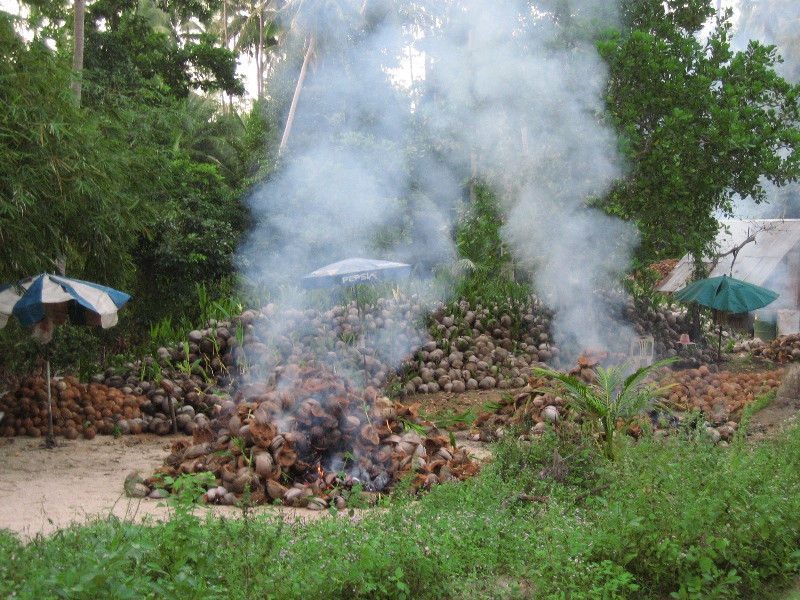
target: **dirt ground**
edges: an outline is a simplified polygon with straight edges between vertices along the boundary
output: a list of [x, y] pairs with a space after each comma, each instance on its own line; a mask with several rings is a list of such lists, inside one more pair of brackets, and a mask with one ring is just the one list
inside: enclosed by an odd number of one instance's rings
[[[131, 435], [122, 437], [98, 436], [92, 440], [69, 441], [59, 437], [57, 448], [46, 449], [41, 438], [0, 438], [0, 529], [9, 529], [25, 540], [40, 534], [47, 535], [74, 522], [86, 523], [87, 519], [113, 516], [136, 521], [168, 518], [170, 509], [161, 500], [131, 500], [123, 493], [123, 484], [127, 475], [135, 471], [146, 477], [163, 464], [174, 441], [186, 436]], [[421, 409], [430, 415], [455, 414], [470, 410], [478, 412], [489, 403], [499, 401], [505, 392], [496, 390], [454, 394], [441, 393], [412, 399], [421, 403]], [[780, 398], [768, 408], [755, 416], [749, 429], [767, 436], [795, 417], [800, 409], [800, 398]], [[485, 447], [469, 441], [466, 430], [457, 434], [459, 446], [466, 446], [474, 457], [478, 459], [488, 456]], [[281, 509], [290, 519], [310, 519], [325, 514], [304, 509]], [[231, 507], [213, 507], [214, 512], [232, 515], [238, 510]]]
[[[169, 518], [170, 509], [163, 500], [133, 499], [124, 494], [124, 480], [130, 473], [137, 472], [143, 477], [149, 476], [164, 463], [172, 445], [177, 439], [192, 439], [181, 435], [160, 436], [144, 434], [115, 437], [98, 436], [91, 440], [69, 440], [59, 437], [55, 448], [47, 449], [42, 438], [16, 437], [0, 438], [0, 529], [12, 530], [24, 541], [41, 534], [48, 535], [73, 523], [84, 524], [90, 519], [115, 517], [136, 522]], [[255, 510], [277, 511], [287, 519], [302, 521], [328, 515], [328, 511], [313, 511], [302, 508], [278, 508], [270, 506]], [[489, 455], [486, 445], [469, 439], [466, 431], [456, 432], [457, 445], [468, 449], [474, 459], [481, 460]], [[206, 510], [235, 517], [240, 511], [234, 507], [221, 506], [197, 508], [197, 515]]]
[[[124, 479], [134, 471], [146, 478], [163, 465], [172, 444], [179, 439], [191, 439], [184, 436], [160, 436], [144, 434], [118, 437], [98, 436], [91, 440], [68, 440], [57, 438], [57, 448], [47, 449], [40, 438], [0, 438], [0, 529], [12, 530], [23, 540], [50, 534], [73, 523], [84, 524], [90, 520], [114, 517], [135, 522], [169, 519], [170, 507], [162, 500], [128, 498], [124, 492]], [[256, 510], [279, 511], [286, 519], [303, 521], [329, 514], [300, 508], [264, 507]], [[241, 511], [231, 506], [201, 506], [194, 512], [200, 516], [207, 510], [235, 518]]]

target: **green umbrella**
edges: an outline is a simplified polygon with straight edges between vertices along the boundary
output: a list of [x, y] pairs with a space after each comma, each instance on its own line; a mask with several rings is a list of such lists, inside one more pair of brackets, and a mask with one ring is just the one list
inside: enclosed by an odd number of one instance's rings
[[[724, 275], [723, 276], [708, 278], [695, 281], [675, 293], [675, 298], [680, 301], [689, 302], [694, 301], [701, 305], [720, 311], [735, 313], [745, 313], [761, 308], [769, 304], [779, 297], [778, 293], [763, 287]], [[721, 335], [722, 327], [720, 323], [718, 349], [718, 358], [721, 352]]]
[[675, 298], [684, 302], [694, 301], [704, 306], [718, 310], [734, 313], [743, 313], [761, 308], [769, 304], [779, 297], [779, 294], [771, 290], [735, 278], [724, 276], [708, 278], [695, 281], [675, 293]]

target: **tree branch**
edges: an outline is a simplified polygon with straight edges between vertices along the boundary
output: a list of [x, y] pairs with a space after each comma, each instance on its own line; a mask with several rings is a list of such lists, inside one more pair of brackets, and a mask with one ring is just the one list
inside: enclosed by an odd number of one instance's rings
[[754, 243], [756, 240], [756, 235], [763, 231], [768, 231], [774, 228], [774, 226], [770, 224], [764, 224], [756, 227], [752, 234], [748, 228], [748, 234], [745, 240], [735, 246], [726, 252], [715, 254], [712, 261], [709, 269], [709, 273], [715, 269], [721, 259], [729, 255], [733, 254], [733, 260], [731, 264], [730, 271], [732, 274], [733, 267], [737, 256], [740, 250], [749, 243]]

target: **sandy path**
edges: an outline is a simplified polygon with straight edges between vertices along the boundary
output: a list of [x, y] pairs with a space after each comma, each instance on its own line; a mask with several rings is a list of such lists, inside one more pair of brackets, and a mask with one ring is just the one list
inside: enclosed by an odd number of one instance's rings
[[[113, 516], [138, 522], [144, 518], [155, 519], [169, 517], [169, 509], [163, 501], [146, 499], [141, 500], [128, 498], [124, 493], [124, 479], [130, 473], [137, 470], [142, 477], [149, 476], [162, 465], [176, 439], [191, 439], [184, 436], [161, 436], [144, 434], [116, 437], [99, 435], [92, 440], [69, 441], [59, 437], [55, 449], [45, 449], [42, 438], [0, 438], [0, 528], [15, 531], [24, 541], [40, 534], [50, 534], [73, 523], [84, 524], [88, 518]], [[328, 511], [314, 511], [302, 508], [263, 506], [254, 510], [276, 512], [290, 521], [303, 521], [329, 515]], [[465, 441], [465, 432], [457, 436], [461, 438], [459, 445], [468, 447], [475, 458], [488, 456], [484, 445]], [[196, 515], [208, 510], [228, 516], [241, 514], [238, 508], [224, 506], [198, 507]]]
[[85, 523], [88, 517], [115, 515], [122, 518], [140, 518], [144, 515], [164, 516], [168, 513], [165, 507], [158, 507], [159, 502], [150, 500], [133, 500], [124, 495], [123, 481], [131, 471], [137, 471], [146, 477], [162, 464], [175, 437], [162, 437], [142, 435], [121, 437], [99, 436], [92, 440], [69, 441], [62, 438], [57, 438], [58, 446], [53, 449], [44, 448], [42, 438], [0, 438], [0, 528], [18, 532], [24, 540], [39, 533], [50, 533], [73, 522]]
[[[133, 499], [126, 497], [123, 488], [125, 477], [136, 470], [145, 478], [163, 464], [175, 439], [191, 439], [180, 436], [159, 436], [145, 434], [121, 437], [98, 436], [92, 440], [70, 441], [57, 437], [58, 446], [53, 449], [44, 448], [42, 438], [0, 438], [0, 528], [14, 531], [25, 541], [39, 534], [48, 535], [73, 523], [84, 524], [88, 519], [113, 515], [121, 519], [139, 522], [143, 519], [167, 519], [170, 511], [163, 500]], [[330, 514], [306, 509], [265, 506], [255, 510], [279, 512], [285, 519], [302, 521]], [[196, 514], [202, 515], [205, 510], [236, 517], [241, 512], [234, 507], [220, 506], [197, 508]]]

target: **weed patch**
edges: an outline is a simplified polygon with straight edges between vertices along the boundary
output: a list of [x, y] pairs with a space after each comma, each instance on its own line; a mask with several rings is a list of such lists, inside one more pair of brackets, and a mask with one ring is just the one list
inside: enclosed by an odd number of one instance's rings
[[[187, 480], [169, 521], [136, 525], [113, 518], [101, 519], [23, 544], [12, 535], [0, 532], [0, 585], [6, 595], [18, 598], [254, 598], [442, 599], [463, 600], [482, 598], [657, 599], [744, 598], [765, 597], [765, 588], [786, 586], [800, 569], [800, 429], [790, 426], [778, 437], [755, 446], [739, 440], [724, 450], [700, 437], [626, 440], [611, 463], [589, 443], [566, 439], [551, 431], [528, 443], [510, 435], [494, 446], [494, 461], [469, 481], [439, 485], [417, 500], [404, 493], [402, 486], [377, 508], [359, 513], [339, 511], [308, 524], [288, 523], [266, 508], [258, 511], [244, 504], [238, 518], [218, 518], [189, 511], [195, 491]], [[547, 469], [557, 454], [565, 464], [564, 477], [551, 477]]]

